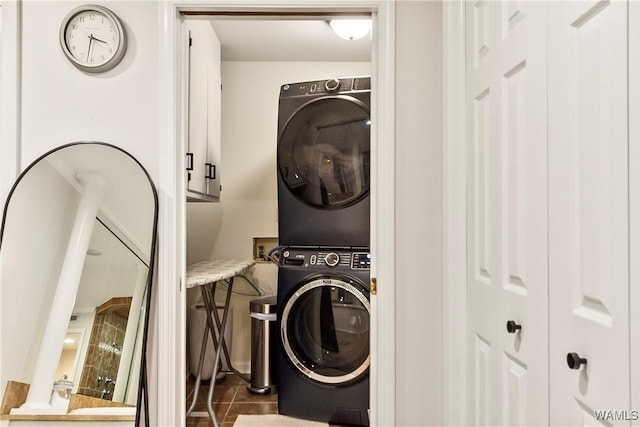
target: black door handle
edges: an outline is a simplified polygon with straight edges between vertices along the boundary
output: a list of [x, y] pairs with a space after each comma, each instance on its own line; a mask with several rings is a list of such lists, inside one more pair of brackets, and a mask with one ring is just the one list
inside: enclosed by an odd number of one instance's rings
[[507, 332], [511, 334], [513, 334], [517, 332], [517, 330], [521, 330], [522, 328], [522, 326], [518, 324], [514, 321], [513, 320], [509, 320], [506, 324]]
[[574, 353], [568, 353], [567, 356], [567, 363], [570, 369], [573, 369], [578, 370], [582, 364], [587, 364], [587, 359], [585, 358], [581, 358], [577, 353], [573, 352]]

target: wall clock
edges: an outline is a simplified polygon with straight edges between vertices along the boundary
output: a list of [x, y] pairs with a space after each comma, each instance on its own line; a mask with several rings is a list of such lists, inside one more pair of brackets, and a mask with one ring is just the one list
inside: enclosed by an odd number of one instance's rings
[[127, 41], [126, 33], [120, 19], [111, 11], [104, 7], [96, 5], [83, 5], [72, 10], [64, 19], [60, 28], [60, 43], [65, 56], [78, 68], [87, 72], [95, 73], [108, 71], [117, 65], [122, 59], [126, 51]]

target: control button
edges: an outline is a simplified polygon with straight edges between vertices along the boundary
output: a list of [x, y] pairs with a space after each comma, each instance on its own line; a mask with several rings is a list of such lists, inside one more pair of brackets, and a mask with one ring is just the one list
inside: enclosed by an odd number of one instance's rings
[[317, 87], [317, 83], [316, 85], [315, 83], [311, 85], [310, 88], [310, 92], [312, 92], [312, 93], [316, 91]]
[[286, 251], [282, 254], [284, 258], [289, 257], [290, 254], [289, 251]]
[[325, 83], [325, 87], [327, 91], [331, 92], [336, 91], [339, 89], [340, 85], [340, 81], [337, 79], [330, 79]]
[[290, 86], [290, 85], [287, 84], [283, 86], [283, 90], [285, 91], [289, 90]]
[[317, 260], [317, 256], [315, 254], [310, 256], [310, 261], [309, 261], [311, 265], [315, 265]]
[[338, 254], [334, 252], [330, 252], [332, 253], [328, 253], [325, 257], [325, 263], [330, 266], [332, 267], [336, 266], [339, 262], [340, 258]]

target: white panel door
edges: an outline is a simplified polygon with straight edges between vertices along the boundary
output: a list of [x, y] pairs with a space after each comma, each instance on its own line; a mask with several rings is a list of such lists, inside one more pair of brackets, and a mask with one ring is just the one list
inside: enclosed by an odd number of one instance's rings
[[498, 425], [499, 399], [499, 372], [497, 314], [495, 307], [497, 296], [497, 251], [498, 239], [496, 234], [497, 222], [497, 155], [498, 149], [495, 138], [494, 107], [495, 98], [491, 84], [491, 69], [495, 45], [495, 3], [490, 1], [467, 2], [466, 17], [467, 40], [466, 44], [467, 70], [467, 169], [468, 173], [467, 212], [468, 246], [467, 250], [468, 322], [468, 409], [469, 423], [475, 425]]
[[[469, 237], [468, 260], [470, 387], [470, 423], [477, 425], [527, 425], [548, 423], [547, 306], [547, 216], [546, 23], [545, 3], [508, 1], [504, 2], [481, 1], [467, 5], [468, 161], [468, 223]], [[510, 320], [517, 329], [507, 330], [507, 324]]]
[[[601, 420], [595, 410], [623, 411], [630, 410], [629, 351], [629, 242], [627, 88], [627, 3], [619, 1], [591, 1], [587, 2], [550, 2], [548, 8], [549, 44], [549, 203], [550, 355], [550, 422], [555, 425], [629, 425], [623, 413]], [[569, 368], [566, 356], [573, 352], [588, 362], [574, 370]]]
[[[498, 28], [502, 42], [496, 60], [496, 68], [493, 74], [494, 85], [497, 90], [497, 114], [499, 150], [499, 217], [498, 295], [497, 302], [501, 375], [501, 424], [509, 426], [544, 425], [548, 423], [548, 309], [547, 174], [546, 23], [546, 2], [505, 1], [498, 3]], [[514, 332], [508, 332], [505, 324], [510, 321], [522, 327]]]

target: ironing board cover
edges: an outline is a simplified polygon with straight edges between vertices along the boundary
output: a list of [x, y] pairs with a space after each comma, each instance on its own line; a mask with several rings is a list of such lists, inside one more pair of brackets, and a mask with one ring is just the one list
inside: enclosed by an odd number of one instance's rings
[[187, 288], [209, 284], [236, 276], [243, 273], [256, 263], [252, 260], [217, 260], [213, 261], [207, 261], [199, 262], [187, 267], [186, 280], [186, 284]]

